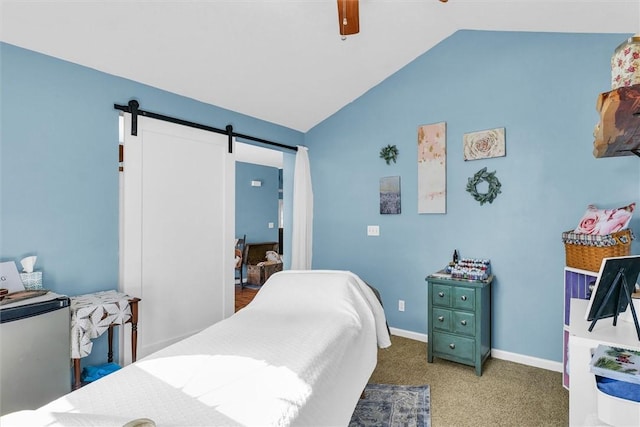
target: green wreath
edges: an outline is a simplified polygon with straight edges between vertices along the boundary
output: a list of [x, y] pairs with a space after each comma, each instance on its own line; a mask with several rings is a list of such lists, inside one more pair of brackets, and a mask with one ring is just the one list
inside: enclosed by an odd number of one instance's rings
[[[501, 191], [501, 184], [495, 175], [496, 171], [489, 173], [486, 167], [477, 172], [472, 178], [468, 178], [468, 183], [466, 189], [474, 198], [477, 201], [482, 205], [487, 202], [492, 203], [493, 201]], [[479, 193], [476, 186], [483, 181], [488, 183], [489, 187], [487, 193]]]
[[394, 145], [388, 145], [380, 150], [380, 158], [384, 159], [385, 160], [387, 165], [389, 165], [392, 160], [395, 164], [396, 163], [396, 159], [399, 153], [398, 148]]

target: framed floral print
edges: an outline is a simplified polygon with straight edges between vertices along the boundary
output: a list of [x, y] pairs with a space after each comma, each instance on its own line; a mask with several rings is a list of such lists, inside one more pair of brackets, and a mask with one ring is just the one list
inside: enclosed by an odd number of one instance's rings
[[464, 134], [463, 139], [463, 153], [465, 161], [498, 157], [502, 157], [506, 155], [505, 140], [505, 128], [494, 128], [496, 129], [485, 130]]

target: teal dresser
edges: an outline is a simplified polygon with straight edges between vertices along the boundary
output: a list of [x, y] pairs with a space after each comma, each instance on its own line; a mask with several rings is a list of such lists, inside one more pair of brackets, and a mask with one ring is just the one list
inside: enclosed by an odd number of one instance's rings
[[428, 289], [428, 362], [432, 364], [434, 357], [445, 359], [475, 367], [476, 375], [481, 376], [483, 363], [491, 354], [491, 284], [494, 276], [482, 281], [472, 281], [460, 279], [454, 279], [438, 273], [427, 277]]

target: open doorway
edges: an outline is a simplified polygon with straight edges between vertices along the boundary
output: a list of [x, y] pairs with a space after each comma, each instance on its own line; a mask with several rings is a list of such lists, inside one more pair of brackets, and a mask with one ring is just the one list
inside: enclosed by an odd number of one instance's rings
[[[284, 213], [283, 190], [284, 153], [281, 151], [243, 143], [236, 141], [236, 190], [235, 213], [235, 231], [237, 239], [245, 239], [245, 246], [249, 244], [249, 249], [257, 247], [252, 245], [267, 243], [273, 243], [277, 244], [279, 254], [282, 255], [284, 246], [283, 242], [285, 217]], [[246, 262], [249, 254], [244, 251], [242, 268], [235, 278], [236, 288], [244, 289], [247, 284], [255, 291], [256, 287], [255, 280], [251, 280]], [[240, 280], [245, 281], [242, 286]], [[254, 258], [255, 254], [250, 257]]]

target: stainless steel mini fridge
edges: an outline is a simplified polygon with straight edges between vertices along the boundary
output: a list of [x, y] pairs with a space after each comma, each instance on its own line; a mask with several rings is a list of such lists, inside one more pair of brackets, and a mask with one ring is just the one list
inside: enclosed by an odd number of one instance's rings
[[0, 415], [24, 409], [35, 409], [71, 391], [70, 348], [70, 319], [69, 298], [51, 292], [46, 295], [9, 304], [0, 307]]

